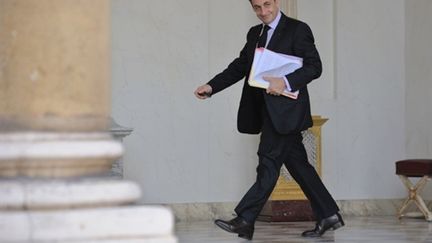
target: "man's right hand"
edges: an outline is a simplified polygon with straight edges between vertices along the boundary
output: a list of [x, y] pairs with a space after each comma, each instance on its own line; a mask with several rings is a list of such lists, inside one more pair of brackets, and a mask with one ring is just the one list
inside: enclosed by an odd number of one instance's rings
[[210, 85], [206, 84], [201, 86], [200, 86], [196, 89], [194, 93], [197, 98], [201, 99], [205, 99], [210, 97], [212, 93], [212, 87]]

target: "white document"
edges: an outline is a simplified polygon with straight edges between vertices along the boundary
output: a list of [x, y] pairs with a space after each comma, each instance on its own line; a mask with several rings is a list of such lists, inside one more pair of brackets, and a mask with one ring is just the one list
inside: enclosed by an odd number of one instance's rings
[[[268, 81], [264, 80], [263, 77], [283, 77], [293, 72], [299, 68], [303, 66], [303, 59], [298, 57], [277, 53], [264, 48], [257, 48], [255, 51], [254, 58], [248, 82], [250, 86], [267, 89], [269, 85]], [[293, 99], [297, 99], [299, 91], [291, 92], [287, 90], [283, 91], [283, 95]]]

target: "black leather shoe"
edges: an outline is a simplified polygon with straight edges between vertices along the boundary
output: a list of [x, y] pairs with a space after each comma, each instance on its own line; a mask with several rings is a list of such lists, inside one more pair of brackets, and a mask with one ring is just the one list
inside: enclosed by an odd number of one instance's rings
[[345, 225], [343, 220], [340, 214], [336, 212], [336, 214], [321, 220], [320, 222], [317, 222], [316, 226], [313, 230], [309, 230], [302, 233], [303, 238], [304, 237], [319, 237], [323, 235], [326, 231], [330, 229], [335, 230]]
[[242, 218], [241, 217], [237, 217], [229, 221], [220, 220], [220, 219], [215, 220], [215, 224], [222, 229], [228, 232], [233, 233], [237, 233], [239, 237], [244, 238], [250, 240], [252, 240], [253, 235], [254, 231], [254, 224], [250, 223], [249, 223]]

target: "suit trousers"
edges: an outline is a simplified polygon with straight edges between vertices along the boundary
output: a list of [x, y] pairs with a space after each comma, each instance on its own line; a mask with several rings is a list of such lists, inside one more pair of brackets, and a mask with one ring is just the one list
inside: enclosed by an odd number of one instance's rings
[[308, 161], [306, 151], [303, 142], [303, 138], [300, 132], [292, 134], [286, 135], [279, 134], [274, 128], [266, 109], [263, 109], [263, 124], [258, 151], [259, 162], [256, 170], [257, 174], [256, 181], [244, 196], [238, 204], [235, 209], [236, 214], [251, 223], [255, 221], [265, 204], [273, 190], [279, 177], [281, 166], [285, 165], [287, 169], [293, 178], [299, 185], [308, 199], [315, 215], [318, 220], [331, 216], [339, 211], [338, 206], [322, 182], [315, 169]]

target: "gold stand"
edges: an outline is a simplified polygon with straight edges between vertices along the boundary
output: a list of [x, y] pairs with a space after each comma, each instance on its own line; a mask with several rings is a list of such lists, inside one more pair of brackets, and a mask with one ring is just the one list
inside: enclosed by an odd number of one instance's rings
[[[264, 207], [257, 220], [264, 221], [282, 222], [289, 221], [305, 221], [314, 220], [314, 217], [308, 201], [297, 183], [291, 177], [284, 166], [281, 170], [281, 174], [274, 190], [271, 195], [269, 200]], [[322, 161], [321, 152], [321, 129], [323, 125], [328, 119], [317, 116], [313, 116], [313, 127], [312, 127], [303, 133], [303, 140], [308, 156], [308, 160], [315, 168], [318, 174], [321, 176], [321, 165]]]

